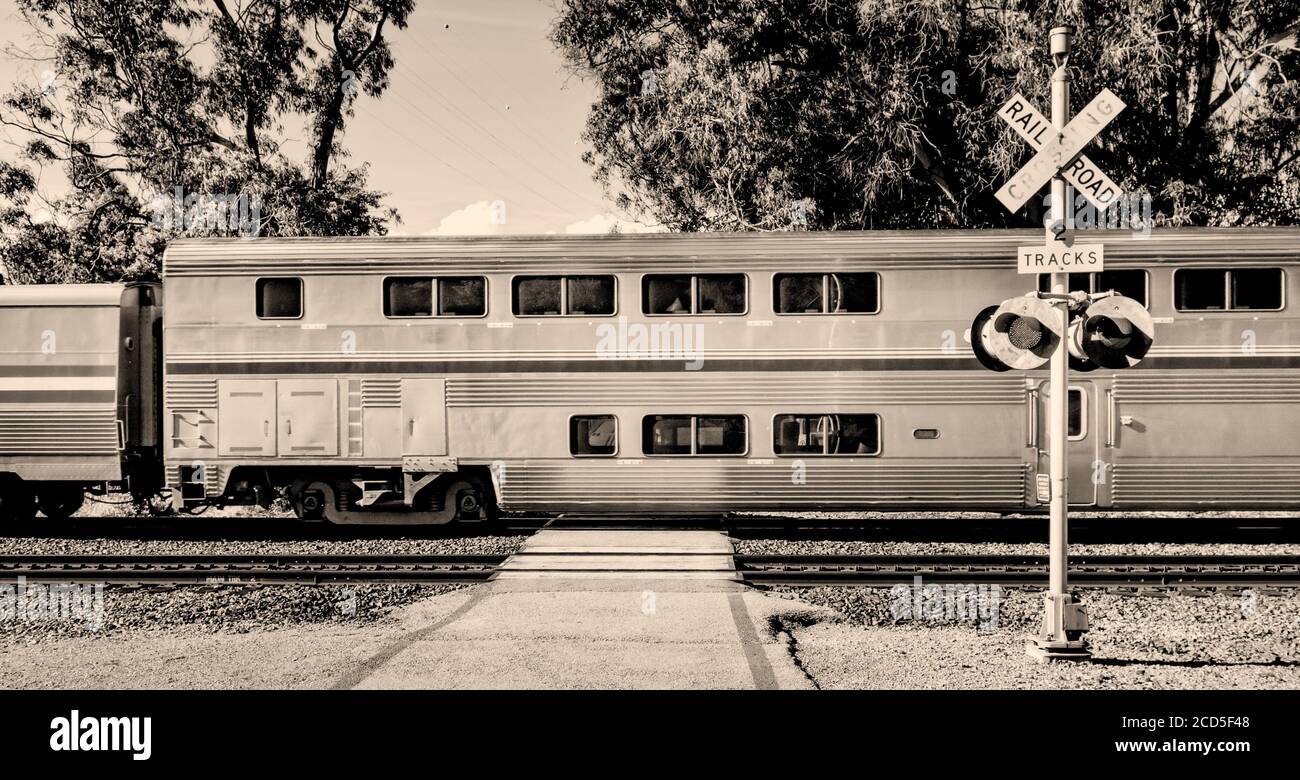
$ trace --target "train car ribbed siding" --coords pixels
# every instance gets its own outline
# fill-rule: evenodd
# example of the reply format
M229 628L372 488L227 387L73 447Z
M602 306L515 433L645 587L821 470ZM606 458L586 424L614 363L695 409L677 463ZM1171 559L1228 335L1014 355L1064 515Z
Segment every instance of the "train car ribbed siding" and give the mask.
M1033 231L905 231L872 233L339 239L183 240L168 246L164 266L168 296L165 429L169 483L196 462L205 463L204 494L215 500L244 469L399 474L406 455L492 471L498 499L508 508L541 511L709 511L940 507L1011 510L1037 507L1044 372L993 374L981 369L966 340L970 322L986 302L1024 293L1034 282L1007 272L1017 245L1041 237ZM1166 509L1183 497L1197 506L1300 506L1300 459L1276 441L1299 423L1289 377L1300 359L1300 331L1287 307L1296 291L1296 229L1157 229L1147 238L1102 230L1108 271L1142 271L1159 339L1145 361L1124 376L1103 370L1071 377L1082 386L1087 430L1071 445L1073 497L1081 505ZM1172 280L1178 268L1280 268L1282 310L1183 311L1178 307ZM784 457L774 451L772 423L779 414L815 421L826 415L878 415L880 447L869 455ZM647 415L744 416L745 452L725 456L648 454L641 423ZM516 276L612 276L613 314L518 314ZM792 273L873 275L872 300L852 312L778 312L777 276ZM478 279L484 303L445 315L430 301L385 317L385 279L402 278L412 294L437 295L440 285L420 279ZM615 417L618 445L612 455L570 452L569 419L575 415ZM636 348L636 328L699 327L698 354L662 354ZM649 315L642 285L648 275L677 275L687 309L659 302ZM276 287L297 296L273 318L257 317L257 279L299 279ZM692 285L720 274L745 280L707 293L739 295L714 313L688 313L710 305ZM314 420L312 433L286 433L285 403ZM439 409L419 409L434 386Z

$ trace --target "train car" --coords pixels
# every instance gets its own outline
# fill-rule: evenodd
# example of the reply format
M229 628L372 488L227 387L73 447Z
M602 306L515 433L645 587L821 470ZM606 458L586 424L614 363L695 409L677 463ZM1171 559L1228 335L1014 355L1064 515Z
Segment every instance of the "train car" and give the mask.
M0 285L0 484L0 521L29 521L39 510L49 518L65 518L81 507L86 492L126 491L143 498L156 494L162 488L161 397L162 290L158 284Z
M1033 510L1042 508L1038 476L1045 473L1046 371L994 373L983 369L968 344L971 321L983 308L1032 289L1038 280L1014 273L1016 247L1042 241L1039 231L874 232L506 237L180 240L168 246L163 264L168 298L164 406L166 481L177 509L266 500L283 488L300 517L343 523L436 523L487 518L493 511L639 513L895 509ZM1113 289L1144 302L1157 322L1156 346L1136 369L1071 374L1069 496L1077 507L1132 509L1300 507L1300 449L1288 433L1300 428L1296 372L1300 333L1287 303L1296 294L1297 228L1095 233L1106 249L1106 271L1072 278L1075 289Z

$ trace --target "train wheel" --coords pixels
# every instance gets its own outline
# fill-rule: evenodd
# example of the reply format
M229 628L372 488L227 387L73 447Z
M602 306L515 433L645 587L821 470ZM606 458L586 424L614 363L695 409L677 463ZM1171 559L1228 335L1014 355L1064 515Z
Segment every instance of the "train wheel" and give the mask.
M484 502L482 492L478 485L468 481L458 480L449 483L445 496L446 506L454 508L454 521L459 522L477 522L484 519Z
M20 526L30 523L35 517L37 509L36 498L29 485L16 477L0 477L0 527L9 527Z
M84 490L79 486L56 486L43 488L37 495L37 506L46 517L52 520L65 520L69 518L83 506L85 498Z

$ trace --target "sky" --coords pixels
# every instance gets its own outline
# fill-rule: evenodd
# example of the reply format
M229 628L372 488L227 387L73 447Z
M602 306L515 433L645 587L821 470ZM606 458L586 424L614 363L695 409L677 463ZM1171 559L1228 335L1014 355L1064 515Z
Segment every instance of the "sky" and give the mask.
M580 157L586 146L580 137L596 88L568 71L546 35L555 11L551 0L419 0L405 30L386 28L396 62L389 89L378 99L360 94L343 140L349 166L369 163L369 186L388 194L384 204L396 208L403 219L394 235L507 233L606 232L618 221L621 230L640 229L616 211ZM0 0L0 42L22 46L29 44L13 0ZM33 73L32 65L0 55L0 92L8 92L15 79ZM305 145L289 144L285 152L305 157ZM13 149L0 147L0 158L14 160Z

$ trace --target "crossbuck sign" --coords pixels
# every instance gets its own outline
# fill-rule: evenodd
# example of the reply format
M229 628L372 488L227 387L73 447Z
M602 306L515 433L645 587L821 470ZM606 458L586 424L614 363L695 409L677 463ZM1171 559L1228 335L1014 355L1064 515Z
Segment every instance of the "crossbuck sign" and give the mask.
M1016 212L1059 171L1082 194L1101 211L1120 194L1119 188L1094 164L1080 153L1125 107L1123 101L1109 89L1105 89L1057 134L1049 122L1022 96L1016 93L998 113L1019 134L1038 150L1036 154L994 194L1010 212Z

